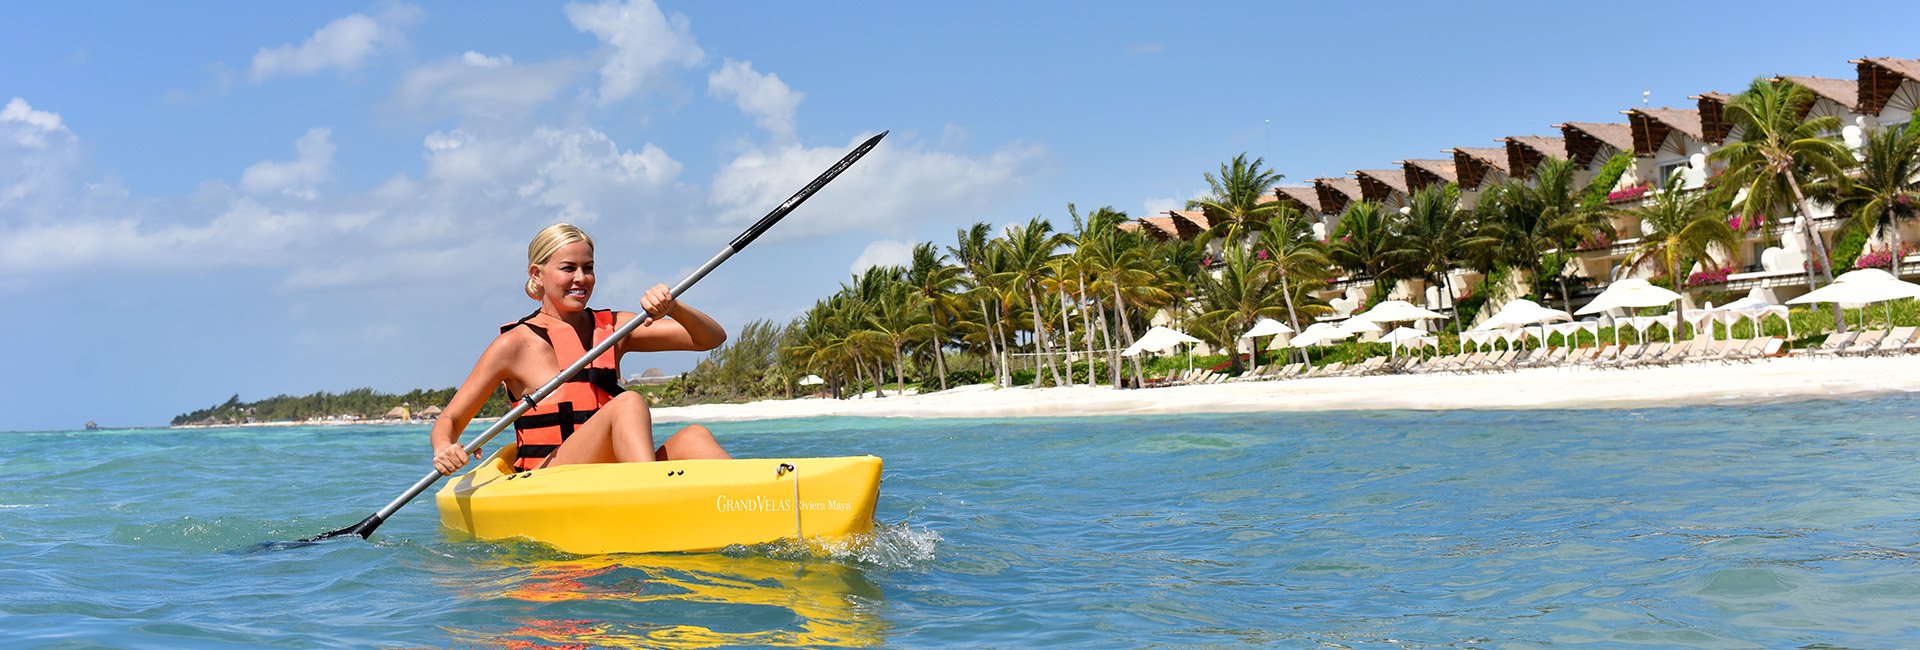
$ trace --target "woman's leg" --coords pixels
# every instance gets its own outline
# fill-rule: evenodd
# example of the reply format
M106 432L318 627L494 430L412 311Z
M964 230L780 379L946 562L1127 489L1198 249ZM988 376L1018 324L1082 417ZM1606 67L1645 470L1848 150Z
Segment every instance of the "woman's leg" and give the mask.
M589 463L642 462L654 460L656 456L651 430L651 415L646 399L638 393L626 391L618 395L584 423L553 453L547 465L559 465Z
M683 428L670 437L657 451L657 460L718 459L728 459L732 458L719 444L709 429L701 425L695 424Z

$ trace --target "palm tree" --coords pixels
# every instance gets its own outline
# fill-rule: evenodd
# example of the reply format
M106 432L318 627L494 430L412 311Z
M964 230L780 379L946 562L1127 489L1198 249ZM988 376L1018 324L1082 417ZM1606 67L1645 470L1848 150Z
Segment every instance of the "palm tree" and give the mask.
M1852 191L1840 194L1839 212L1847 216L1846 228L1863 230L1889 243L1890 271L1897 277L1900 273L1901 246L1898 225L1920 216L1920 110L1916 110L1910 121L1901 126L1877 129L1867 134L1861 153L1859 175L1849 183Z
M1287 313L1285 293L1269 266L1237 246L1228 246L1223 252L1223 263L1212 273L1202 275L1198 287L1199 320L1206 332L1213 334L1213 342L1228 352L1234 373L1240 373L1244 368L1237 350L1238 334L1247 331L1260 317L1273 318Z
M1708 155L1711 160L1727 165L1722 177L1726 191L1744 190L1743 212L1754 214L1774 214L1777 208L1791 206L1797 213L1802 242L1813 256L1805 274L1809 289L1816 288L1815 276L1829 283L1832 279L1831 260L1823 240L1813 231L1813 213L1802 187L1809 182L1823 179L1842 187L1847 183L1845 170L1856 162L1839 139L1829 136L1841 126L1836 116L1809 116L1809 109L1816 99L1811 91L1790 81L1756 78L1746 90L1725 105L1725 118L1743 137ZM1836 331L1846 327L1839 305L1832 305Z
M918 297L919 307L927 317L915 334L918 339L929 342L941 390L947 389L944 347L950 337L953 325L961 320L960 315L966 309L964 301L955 291L963 284L961 268L946 264L944 258L931 243L920 243L913 248L911 264L906 275L906 282Z
M904 282L905 269L898 267L884 267L887 278L879 288L879 293L873 301L873 308L867 313L866 330L876 343L891 351L894 363L896 382L904 387L905 346L914 339L914 331L926 323L927 313L920 306L919 297L911 286Z
M1220 166L1219 176L1205 172L1204 177L1210 188L1210 196L1188 203L1190 208L1200 209L1210 225L1196 240L1195 245L1203 247L1217 237L1230 244L1244 245L1250 233L1262 230L1278 205L1271 188L1285 177L1270 169L1263 168L1264 159L1257 158L1250 162L1244 152Z
M1568 160L1550 157L1540 162L1528 180L1511 179L1484 193L1476 205L1479 233L1464 243L1470 259L1476 250L1491 252L1493 264L1528 270L1551 270L1566 310L1571 311L1571 293L1567 285L1566 262L1581 242L1598 234L1615 235L1611 222L1612 210L1606 206L1605 196L1632 164L1631 153L1622 152L1608 161L1597 175L1582 187L1573 183L1577 167ZM1536 282L1548 279L1534 276Z
M1303 331L1301 313L1313 316L1332 311L1319 300L1296 300L1296 295L1311 296L1311 290L1321 288L1332 264L1327 256L1325 244L1314 238L1309 220L1296 209L1284 206L1275 212L1268 224L1268 228L1259 235L1255 245L1278 282L1287 313L1289 327L1296 332Z
M1731 259L1737 240L1735 233L1722 216L1726 211L1702 193L1683 190L1684 183L1680 174L1676 172L1668 181L1664 191L1656 195L1653 203L1630 210L1627 214L1649 225L1648 229L1625 262L1633 268L1657 264L1666 271L1675 293L1684 293L1688 271L1695 261L1713 265L1715 251L1725 251ZM1684 323L1683 301L1676 303L1676 318Z
M1088 256L1089 292L1097 296L1111 296L1117 335L1111 346L1110 372L1115 384L1119 384L1119 370L1122 364L1121 347L1130 345L1135 341L1130 314L1133 310L1148 310L1171 302L1180 283L1177 279L1180 271L1172 267L1145 235L1116 228L1095 232L1094 236L1083 239L1079 247ZM1143 373L1136 356L1132 365L1135 386L1143 381Z
M1377 285L1390 285L1404 267L1404 259L1392 253L1400 247L1394 216L1378 202L1361 201L1352 204L1343 212L1329 247L1329 258L1344 269L1364 275L1374 280Z
M1051 224L1043 218L1034 217L1027 224L1008 227L1006 238L997 241L1007 263L1006 269L993 277L994 282L1006 282L1010 291L1024 294L1032 311L1033 339L1036 349L1052 376L1055 385L1061 385L1062 376L1056 366L1042 318L1039 289L1048 277L1049 266L1062 244L1062 236L1054 232Z
M993 289L989 279L1000 271L1002 265L998 246L992 245L991 225L985 222L976 222L967 228L956 232L956 247L948 249L965 272L963 294L971 296L979 307L981 319L980 326L995 372L995 384L1003 387L1011 384L1004 351L998 336L1000 328L995 318L998 292Z
M1442 186L1428 186L1416 192L1410 200L1408 213L1401 222L1402 234L1398 241L1399 247L1390 253L1404 258L1416 274L1444 292L1450 306L1454 295L1449 273L1465 258L1464 243L1470 238L1476 227L1470 216L1459 209L1460 191L1457 185L1449 183ZM1456 332L1461 328L1458 311L1453 309Z

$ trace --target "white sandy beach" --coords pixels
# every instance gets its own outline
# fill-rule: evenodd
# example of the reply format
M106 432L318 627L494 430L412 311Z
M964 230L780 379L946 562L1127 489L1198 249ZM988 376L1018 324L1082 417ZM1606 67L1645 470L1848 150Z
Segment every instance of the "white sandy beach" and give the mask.
M655 409L656 421L709 422L824 416L951 418L978 417L1028 417L1276 411L1593 408L1759 403L1818 398L1845 398L1920 391L1920 356L1861 358L1777 358L1751 363L1697 363L1678 366L1622 369L1541 368L1489 374L1423 374L1320 378L1129 390L1100 387L995 389L987 385L966 386L929 394L843 400L812 398Z

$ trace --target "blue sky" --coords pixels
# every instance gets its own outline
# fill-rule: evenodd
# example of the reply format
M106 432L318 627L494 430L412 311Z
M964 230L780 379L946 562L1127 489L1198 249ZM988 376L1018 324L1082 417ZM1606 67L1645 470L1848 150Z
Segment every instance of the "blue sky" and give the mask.
M644 287L676 280L864 136L892 129L883 147L684 298L735 328L751 319L791 319L865 263L900 261L910 241L941 242L975 220L1004 224L1044 215L1065 226L1067 202L1139 213L1174 206L1204 190L1203 173L1246 150L1298 182L1549 129L1560 121L1616 121L1649 90L1652 104L1690 107L1688 94L1738 90L1756 75L1855 76L1849 59L1867 56L1919 57L1910 28L1920 13L1911 3L1858 3L1836 12L1778 3L1563 6L1558 3L1015 3L635 3L10 3L0 10L0 306L9 314L0 331L9 377L0 399L0 430L146 425L238 395L245 399L367 386L390 391L457 385L498 325L533 309L520 291L526 239L552 221L573 221L599 239L599 305L631 309ZM628 357L624 370L690 368L698 354Z

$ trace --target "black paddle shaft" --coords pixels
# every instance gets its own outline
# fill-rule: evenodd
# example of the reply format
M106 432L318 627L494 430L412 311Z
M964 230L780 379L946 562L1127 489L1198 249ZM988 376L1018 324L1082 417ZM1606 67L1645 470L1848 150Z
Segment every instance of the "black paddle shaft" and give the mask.
M865 141L742 233L704 264L671 288L671 295L676 298L718 266L746 246L873 149L890 132L884 131ZM540 388L517 401L511 409L471 443L470 448L483 445L596 358L605 353L653 314L643 314L632 319L594 347ZM436 483L443 476L434 469L398 497L374 514L354 525L300 540L304 543L353 534L366 539L389 517ZM269 543L274 547L286 546Z

